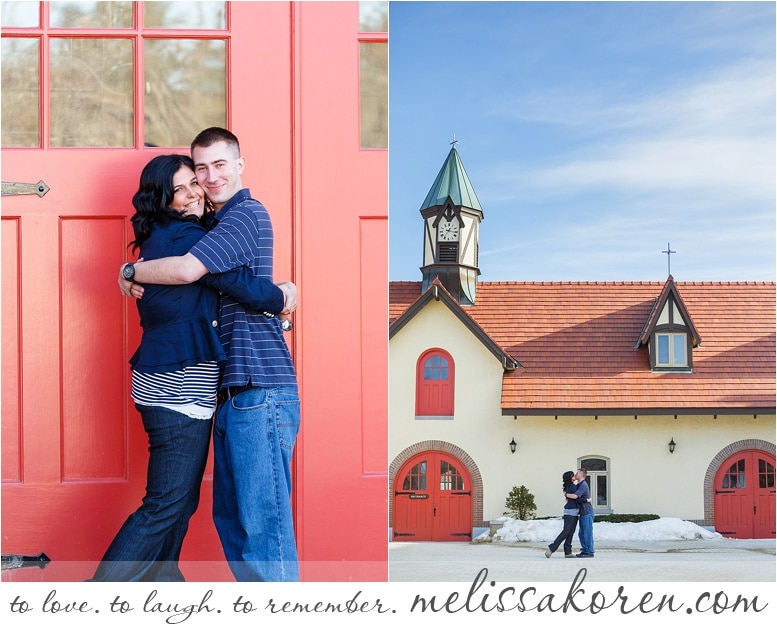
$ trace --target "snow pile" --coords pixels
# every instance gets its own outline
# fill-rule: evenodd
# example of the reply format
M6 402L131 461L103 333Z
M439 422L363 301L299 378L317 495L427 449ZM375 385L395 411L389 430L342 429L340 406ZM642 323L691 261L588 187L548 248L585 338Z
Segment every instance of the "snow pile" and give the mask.
M609 522L595 522L594 527L594 541L661 541L707 539L721 539L722 535L707 530L694 523L675 518L659 518L659 519L636 523L632 522L615 523ZM561 518L537 520L521 520L505 517L495 521L505 524L491 538L487 532L475 538L475 541L488 542L488 541L509 543L528 542L539 542L550 543L561 532L563 525Z

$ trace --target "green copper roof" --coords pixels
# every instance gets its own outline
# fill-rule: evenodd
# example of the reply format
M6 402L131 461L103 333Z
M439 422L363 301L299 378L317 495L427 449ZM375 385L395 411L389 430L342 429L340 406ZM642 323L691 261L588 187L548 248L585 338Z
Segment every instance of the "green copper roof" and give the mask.
M449 196L454 205L470 207L482 212L481 206L475 192L454 145L451 149L446 160L438 174L421 207L421 211L430 207L443 205Z

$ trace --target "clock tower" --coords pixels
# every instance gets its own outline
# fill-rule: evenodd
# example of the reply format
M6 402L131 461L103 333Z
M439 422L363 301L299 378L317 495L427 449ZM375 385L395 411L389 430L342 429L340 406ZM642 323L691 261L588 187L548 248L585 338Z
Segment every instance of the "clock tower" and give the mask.
M422 290L426 290L436 277L461 305L474 305L477 279L480 273L478 266L478 236L479 224L483 218L483 211L456 149L454 140L450 151L420 209L424 222L424 244L422 273L423 279Z

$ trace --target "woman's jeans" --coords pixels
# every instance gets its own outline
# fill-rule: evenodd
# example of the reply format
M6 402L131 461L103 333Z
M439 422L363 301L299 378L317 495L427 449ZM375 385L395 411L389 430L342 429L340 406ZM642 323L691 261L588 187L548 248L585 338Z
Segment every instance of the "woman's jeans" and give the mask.
M126 521L110 545L91 581L184 581L183 576L178 566L178 561L190 518L197 509L210 440L211 419L195 419L170 409L136 404L149 439L149 455L146 492L141 505Z
M564 551L565 555L572 554L572 542L574 534L578 521L578 515L563 515L563 528L561 532L549 546L550 552L555 552L563 540L564 543Z
M294 444L300 425L300 404L297 387L262 388L256 386L218 404L214 426L214 452L213 517L227 561L237 581L260 581L283 582L300 580L290 497L292 488L291 465Z

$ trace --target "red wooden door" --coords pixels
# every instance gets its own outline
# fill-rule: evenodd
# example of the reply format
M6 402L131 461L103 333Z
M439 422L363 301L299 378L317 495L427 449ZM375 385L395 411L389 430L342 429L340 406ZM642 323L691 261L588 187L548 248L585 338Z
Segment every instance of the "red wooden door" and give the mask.
M775 534L775 457L760 451L750 450L737 453L725 461L716 475L714 504L715 508L715 530L726 536L744 539L751 538L773 538Z
M416 381L416 415L454 415L454 399L455 363L446 351L436 348L422 354L417 363Z
M415 457L404 464L397 476L394 493L394 518L393 537L395 541L467 541L472 539L472 495L469 475L459 462L451 456L440 452L429 452Z
M8 27L4 10L3 47L4 81L9 49L20 58L33 54L32 66L43 68L38 76L38 136L33 145L17 146L5 122L6 91L4 83L2 242L2 553L32 555L44 552L53 560L46 569L4 570L4 580L81 580L89 575L124 518L140 503L145 482L147 440L130 397L128 359L140 339L135 304L121 297L116 286L117 267L128 258L130 201L143 165L155 154L188 151L186 141L205 125L226 125L237 133L247 163L243 181L272 213L276 240L276 278L296 281L302 299L289 340L299 375L303 421L295 463L294 503L303 580L386 579L385 512L386 461L385 314L386 267L387 150L361 150L359 140L358 4L241 2L224 4L223 23L172 28L173 17L149 27L145 3L93 3L102 7L131 4L130 27L84 26L90 16L78 16L73 27L53 26L48 3L41 3L34 26ZM51 130L55 124L68 130L67 103L54 98L74 84L49 68L85 41L127 51L129 71L117 86L126 87L129 119L105 118L84 144ZM215 67L222 61L223 113L203 121L182 140L155 141L174 120L202 109L212 95L199 86L193 106L176 118L176 101L186 108L180 93L159 97L147 73L153 70L167 76L166 88L177 88L181 73L160 67L159 42L180 42L180 51L189 52L201 44ZM199 505L183 547L182 568L188 580L232 580L211 521L211 466L209 462ZM349 491L361 505L355 517L321 516L328 493ZM37 183L41 179L51 189L44 195L6 195L5 182ZM339 309L351 311L347 329L331 307L335 290ZM357 524L361 532L344 538L340 531L345 523ZM111 133L118 123L127 125L127 136L118 139ZM329 453L335 445L339 455L335 468ZM172 109L170 124L157 119ZM17 53L20 47L31 44L33 53ZM157 3L176 12L178 3ZM344 345L338 327L350 337ZM346 442L341 433L356 433Z
M434 520L432 541L469 541L472 537L472 502L471 481L458 461L447 455L439 454L436 460L435 466L439 473L439 479L436 483L438 490L435 501L439 505Z
M429 541L432 537L434 480L432 475L433 471L434 453L429 453L420 457L416 457L405 464L398 474L394 491L394 514L393 535L394 541Z

